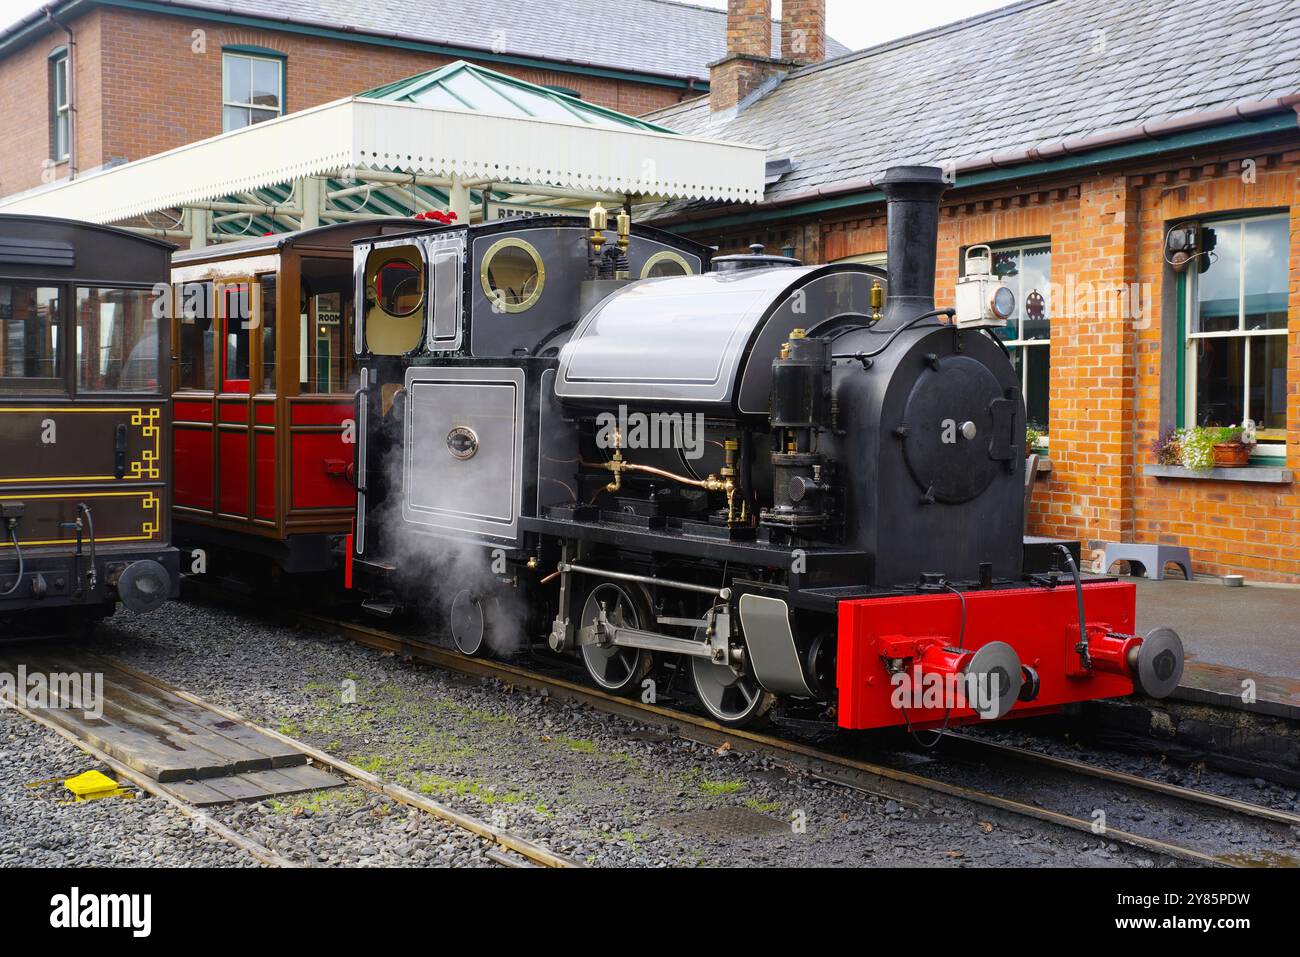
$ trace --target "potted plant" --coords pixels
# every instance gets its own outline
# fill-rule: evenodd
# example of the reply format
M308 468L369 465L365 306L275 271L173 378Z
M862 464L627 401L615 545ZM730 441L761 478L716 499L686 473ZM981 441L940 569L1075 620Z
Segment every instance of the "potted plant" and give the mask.
M1026 457L1034 453L1041 447L1045 433L1031 426L1026 429L1025 453Z
M1253 437L1247 434L1247 430L1241 426L1231 426L1209 429L1213 453L1213 462L1216 467L1229 468L1237 468L1247 466L1255 445Z
M1182 464L1182 450L1180 441L1181 433L1176 427L1171 426L1164 430L1152 443L1151 448L1157 463L1161 465L1176 466Z
M1196 470L1207 470L1215 466L1212 430L1201 425L1179 430L1176 434L1176 441L1182 466Z

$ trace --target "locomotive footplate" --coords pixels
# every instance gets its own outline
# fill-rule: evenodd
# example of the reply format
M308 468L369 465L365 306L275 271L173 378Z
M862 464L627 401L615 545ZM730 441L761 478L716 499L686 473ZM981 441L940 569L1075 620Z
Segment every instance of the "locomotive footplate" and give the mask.
M546 517L522 517L519 522L524 531L565 539L581 540L652 553L662 553L784 570L791 574L791 588L822 587L859 583L866 580L870 558L865 552L837 546L798 548L755 541L736 541L640 528L614 522L575 522Z

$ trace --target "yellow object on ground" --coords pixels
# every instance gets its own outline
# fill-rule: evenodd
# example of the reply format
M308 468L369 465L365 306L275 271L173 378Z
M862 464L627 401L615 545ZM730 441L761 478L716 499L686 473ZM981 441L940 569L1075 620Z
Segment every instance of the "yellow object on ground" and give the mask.
M64 781L64 786L75 795L76 800L80 801L115 796L127 793L116 781L96 770L91 770Z

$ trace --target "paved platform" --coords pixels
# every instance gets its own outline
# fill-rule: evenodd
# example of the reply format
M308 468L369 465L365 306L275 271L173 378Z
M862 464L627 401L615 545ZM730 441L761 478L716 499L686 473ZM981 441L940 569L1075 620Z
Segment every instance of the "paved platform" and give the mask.
M1171 626L1182 636L1188 662L1176 698L1300 720L1300 589L1252 585L1232 589L1216 582L1179 580L1175 577L1161 581L1125 577L1137 585L1137 630L1139 634L1158 625ZM1257 700L1252 704L1241 700L1244 680L1254 679Z

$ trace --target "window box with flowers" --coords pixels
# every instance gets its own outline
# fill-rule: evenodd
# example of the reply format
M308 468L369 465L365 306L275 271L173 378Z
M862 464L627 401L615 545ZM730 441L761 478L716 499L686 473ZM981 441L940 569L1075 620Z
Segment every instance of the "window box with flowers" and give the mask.
M1151 450L1157 462L1144 468L1145 475L1164 479L1205 479L1274 484L1283 484L1292 482L1292 472L1284 468L1251 466L1251 456L1256 444L1253 426L1168 428L1152 443Z

